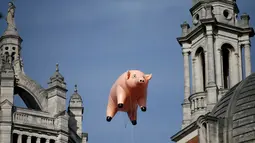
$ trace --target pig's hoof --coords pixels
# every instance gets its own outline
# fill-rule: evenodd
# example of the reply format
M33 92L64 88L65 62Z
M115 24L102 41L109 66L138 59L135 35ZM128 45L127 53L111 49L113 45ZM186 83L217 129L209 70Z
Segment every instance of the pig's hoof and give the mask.
M135 121L134 119L132 122L131 120L132 125L136 125L137 123L136 119Z
M123 108L124 105L121 103L119 103L118 106L118 108Z
M112 119L112 117L108 116L106 117L106 121L110 122Z
M146 107L141 107L141 111L145 112L147 110Z

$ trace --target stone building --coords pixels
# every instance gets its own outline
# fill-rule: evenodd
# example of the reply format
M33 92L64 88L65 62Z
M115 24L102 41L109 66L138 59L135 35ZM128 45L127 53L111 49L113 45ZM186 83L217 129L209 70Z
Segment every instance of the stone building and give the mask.
M6 17L7 27L0 39L0 53L1 57L0 64L0 142L3 143L86 143L88 139L88 134L82 132L83 110L83 102L81 97L77 91L77 86L69 101L68 110L66 110L66 91L67 93L66 85L64 78L60 73L57 65L55 73L50 78L47 89L45 89L29 77L24 71L21 53L21 46L22 40L15 26L15 6L11 1L9 4L8 13ZM28 108L15 107L13 103L14 95L18 94L21 97Z
M239 10L235 0L193 0L193 5L190 10L193 22L191 27L186 21L181 25L182 31L182 36L177 39L182 48L182 52L184 59L184 100L182 104L183 110L183 118L182 127L180 131L171 137L171 140L178 143L251 143L255 143L255 73L251 75L250 38L254 36L254 30L250 27L249 22L250 18L248 14L242 14L238 19ZM191 78L192 81L190 86Z

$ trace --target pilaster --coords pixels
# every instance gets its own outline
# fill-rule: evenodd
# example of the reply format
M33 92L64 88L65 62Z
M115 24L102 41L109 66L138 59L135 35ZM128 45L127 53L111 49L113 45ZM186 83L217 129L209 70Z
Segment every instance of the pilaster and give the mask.
M245 63L245 76L248 77L251 73L251 59L250 46L250 42L248 41L247 40L244 44L244 49Z
M238 61L239 75L239 82L243 80L243 76L242 65L242 48L241 44L238 43L237 47L238 45Z
M215 60L216 74L216 83L218 88L221 89L223 88L222 83L222 69L221 54L221 49L219 48L215 50ZM218 45L216 44L217 46L215 47L218 47Z
M208 59L208 85L209 87L213 86L217 86L215 84L215 70L214 66L215 68L214 59L214 48L213 33L213 27L211 25L207 25L206 28L207 43L207 47L208 55L207 53Z
M12 69L10 64L4 61L1 63L3 64L1 70L0 86L0 90L1 96L0 95L1 100L0 105L1 109L0 116L0 138L1 142L8 143L12 142L12 120L13 120L12 116L13 98L14 92L13 94L14 88L14 74L13 69Z
M192 57L192 94L196 93L196 84L195 80L196 74L195 70L196 68L195 67L196 59Z
M183 53L184 63L184 99L186 103L186 99L188 102L188 99L190 95L190 80L189 65L189 51L187 51L183 50L182 55Z
M239 56L238 53L234 53L233 55L232 62L233 66L232 67L232 83L231 87L232 87L237 84L240 80L239 75L239 62L238 64L239 60Z
M183 128L189 124L190 123L191 113L189 97L190 95L190 81L189 64L189 51L184 49L183 50L182 54L183 52L184 64L184 100L182 104L183 112L183 123L182 128Z
M207 47L208 55L207 53L208 59L208 77L207 98L207 111L211 111L216 103L217 103L217 89L215 81L215 67L214 58L215 60L214 51L214 46L213 33L213 29L212 25L207 25L206 28L207 43Z

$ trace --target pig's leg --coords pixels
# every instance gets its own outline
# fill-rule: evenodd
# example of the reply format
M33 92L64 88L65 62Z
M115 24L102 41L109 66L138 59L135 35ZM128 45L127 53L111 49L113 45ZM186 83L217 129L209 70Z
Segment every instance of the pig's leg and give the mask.
M147 110L146 106L147 102L147 94L145 94L147 93L143 94L139 97L137 101L139 106L140 106L141 110L141 111L145 112Z
M136 125L137 123L137 110L138 106L136 105L134 106L133 107L133 108L127 112L129 118L132 124L132 125Z
M112 98L110 96L109 98L107 108L106 114L107 118L106 116L106 121L110 122L117 112L117 108Z
M117 100L118 108L123 108L127 95L123 88L121 86L117 86L116 92L117 96Z

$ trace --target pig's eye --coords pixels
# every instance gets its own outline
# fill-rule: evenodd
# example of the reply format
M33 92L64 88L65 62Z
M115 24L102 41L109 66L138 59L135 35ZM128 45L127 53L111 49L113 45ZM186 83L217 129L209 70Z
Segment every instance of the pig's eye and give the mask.
M136 78L136 74L135 75L134 73L133 78Z

